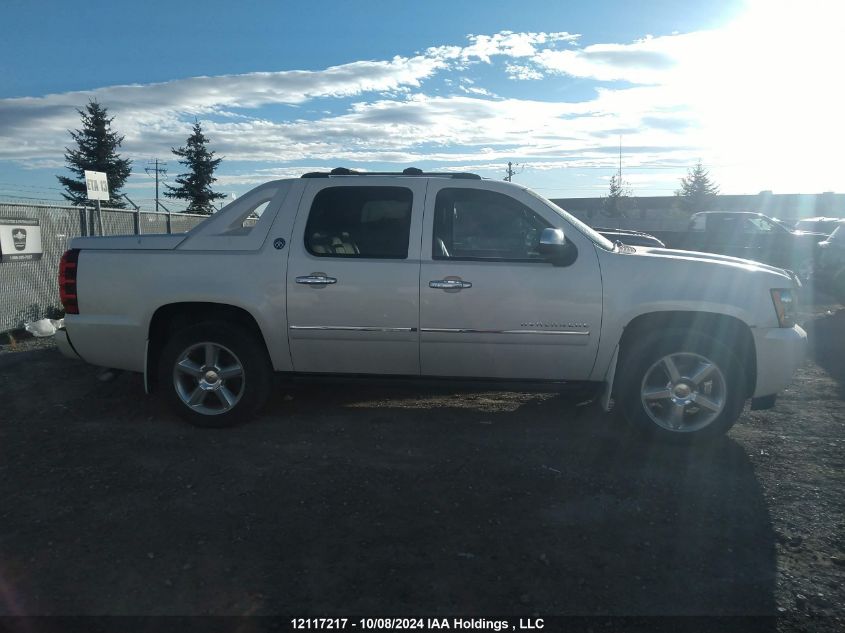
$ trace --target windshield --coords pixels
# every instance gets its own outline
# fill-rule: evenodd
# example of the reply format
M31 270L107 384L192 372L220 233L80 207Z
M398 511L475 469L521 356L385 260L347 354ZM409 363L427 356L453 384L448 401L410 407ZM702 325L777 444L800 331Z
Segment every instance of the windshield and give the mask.
M756 233L764 233L780 231L789 231L786 228L772 221L763 215L747 219L747 225L749 229L749 232Z
M614 244L585 223L552 202L533 191L527 188L524 190L530 194L563 218L598 246L609 251L614 251Z

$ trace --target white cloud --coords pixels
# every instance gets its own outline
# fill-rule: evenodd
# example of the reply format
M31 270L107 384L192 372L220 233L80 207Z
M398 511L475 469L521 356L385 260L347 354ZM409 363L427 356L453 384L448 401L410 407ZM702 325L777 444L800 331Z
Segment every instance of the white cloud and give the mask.
M549 33L524 33L503 32L492 35L471 35L467 46L446 46L432 47L412 57L397 56L387 61L359 61L315 71L296 70L216 76L202 76L159 83L121 85L35 97L0 99L0 160L54 160L68 141L66 131L78 126L79 119L76 110L93 98L105 104L117 119L120 130L126 135L125 149L143 154L150 148L171 145L174 139L184 136L186 118L209 116L246 120L255 129L263 123L233 109L253 109L270 104L300 105L316 98L347 98L370 93L385 96L408 93L439 72L469 63L491 63L491 56L521 57L534 55L537 46L576 41L578 36L563 32ZM493 96L486 88L476 86L462 90L477 95Z
M110 86L93 90L0 100L0 159L28 159L54 156L67 141L66 129L78 127L77 109L93 98L105 104L119 120L120 129L126 134L128 145L144 136L167 135L170 139L183 136L183 117L213 114L231 116L230 108L254 108L268 104L299 104L318 97L350 97L367 92L399 91L404 88L419 87L421 82L446 66L446 62L438 56L397 57L389 61L361 61L316 71L286 71L190 78L154 84Z
M715 30L658 37L647 37L630 44L596 44L573 50L557 50L545 49L533 56L531 61L543 71L559 73L581 78L588 78L604 81L626 81L637 84L657 84L665 82L678 68L684 59L708 55L708 49L719 35Z
M643 38L634 42L579 45L579 36L566 32L471 35L466 46L435 46L409 57L351 63L315 71L288 71L191 78L155 84L117 86L44 96L0 100L0 158L30 167L57 166L68 141L67 130L79 126L75 109L94 97L108 107L125 139L124 151L135 158L165 153L184 138L193 117L201 117L216 150L229 161L255 161L257 169L221 175L221 185L234 186L302 172L307 164L439 162L456 169L475 165L477 169L508 158L528 163L527 171L612 167L620 134L624 137L627 166L681 166L700 157L712 166L725 191L794 188L788 182L833 189L840 183L837 153L845 138L840 118L836 63L844 56L840 5L806 2L799 5L768 3L753 5L747 14L721 29ZM595 95L575 102L528 99L518 92L530 87L511 81L493 91L482 78L491 73L554 88L569 77L590 80ZM286 115L268 115L258 108L269 105L292 106ZM336 99L332 109L309 103L317 99Z
M511 58L531 57L535 55L538 46L560 42L574 42L581 36L567 32L539 33L532 32L522 33L517 33L509 31L504 31L493 35L469 35L470 45L461 49L460 57L465 60L477 59L490 64L492 56L503 56Z
M491 97L495 97L496 95L490 91L484 88L477 86L467 86L461 85L457 87L466 94L486 96Z
M511 79L520 80L538 80L544 77L543 73L533 67L526 65L508 63L505 67L505 71Z

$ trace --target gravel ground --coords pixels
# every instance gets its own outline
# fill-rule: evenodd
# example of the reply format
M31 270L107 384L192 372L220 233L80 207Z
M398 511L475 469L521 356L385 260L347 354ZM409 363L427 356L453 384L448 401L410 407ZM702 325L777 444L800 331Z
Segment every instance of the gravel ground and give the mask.
M615 418L571 397L548 394L363 386L283 386L260 419L237 429L204 432L185 425L143 394L141 377L123 373L107 383L96 379L101 370L61 357L49 340L26 340L0 350L0 614L301 614L305 616L448 614L777 615L772 631L845 631L845 530L843 526L843 449L845 445L845 310L808 323L814 353L773 411L747 412L725 440L707 448L685 449L644 444Z

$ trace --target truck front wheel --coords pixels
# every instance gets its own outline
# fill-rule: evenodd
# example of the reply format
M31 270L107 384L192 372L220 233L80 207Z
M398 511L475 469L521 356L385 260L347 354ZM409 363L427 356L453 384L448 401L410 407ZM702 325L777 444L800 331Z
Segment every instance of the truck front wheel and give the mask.
M625 354L621 370L618 394L623 414L630 422L648 435L672 441L690 441L724 434L731 428L741 413L747 396L745 373L739 360L728 346L705 334L694 332L672 331L646 337L634 344Z
M225 427L240 423L253 416L265 402L271 389L272 369L264 349L252 333L237 324L210 322L190 326L176 332L165 344L160 356L158 379L164 395L172 409L191 424L202 427Z

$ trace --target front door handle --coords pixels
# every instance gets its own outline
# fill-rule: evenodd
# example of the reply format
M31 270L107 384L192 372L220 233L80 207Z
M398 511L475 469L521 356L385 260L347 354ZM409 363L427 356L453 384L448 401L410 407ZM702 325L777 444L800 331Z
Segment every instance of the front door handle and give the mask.
M337 283L337 279L333 277L330 277L322 273L314 274L296 277L295 283L307 285L329 285Z
M471 282L451 278L436 280L429 281L429 288L449 290L459 290L473 287Z

